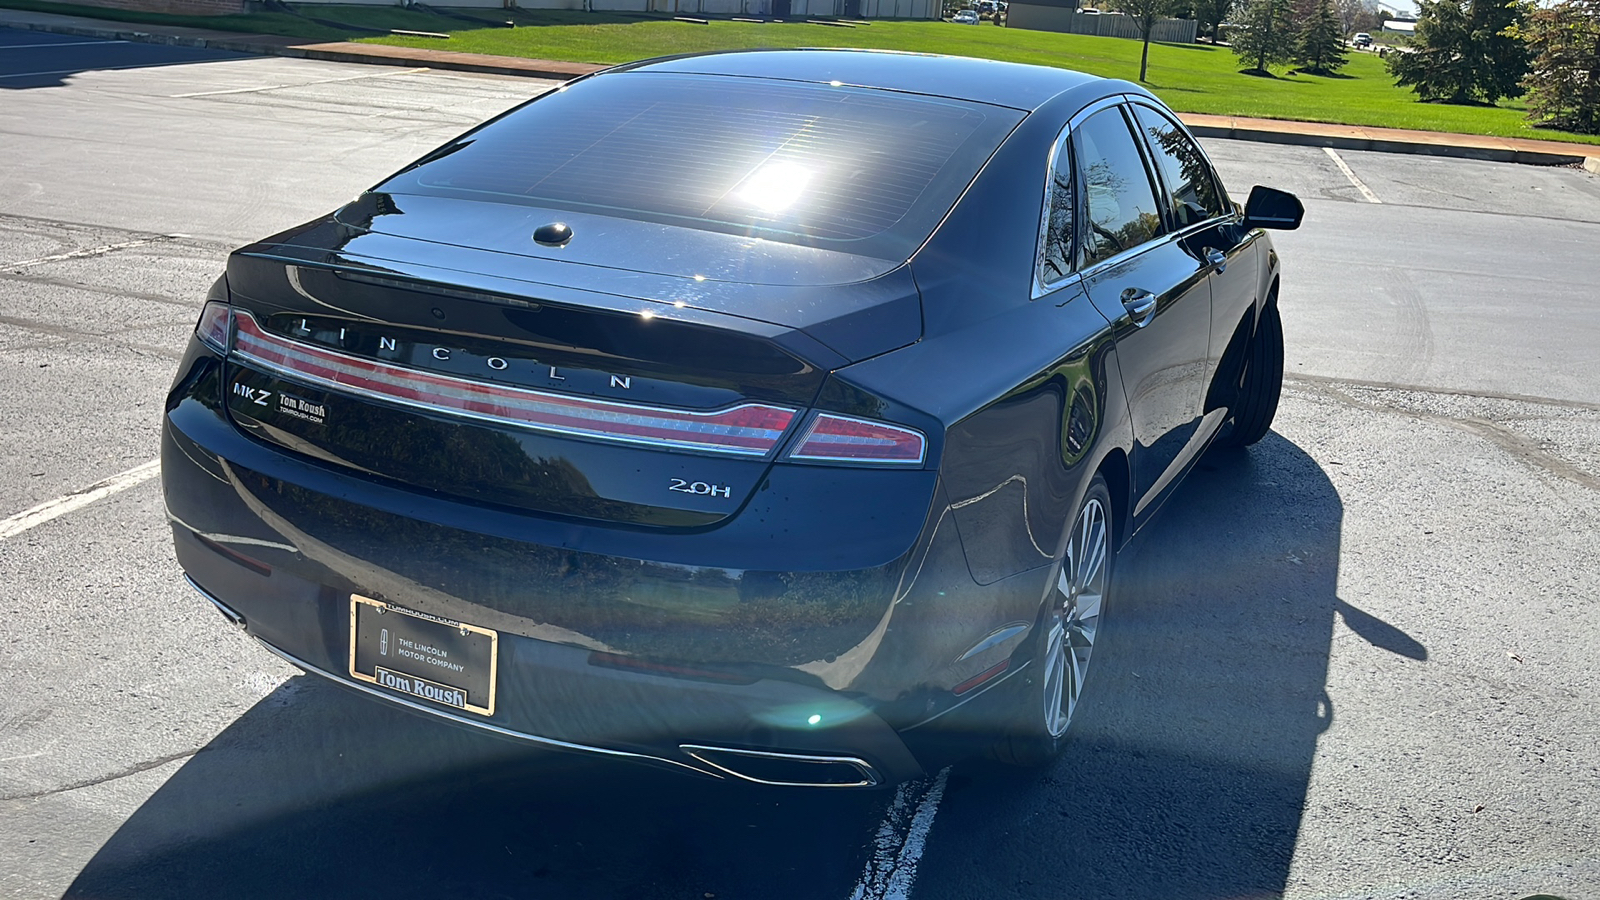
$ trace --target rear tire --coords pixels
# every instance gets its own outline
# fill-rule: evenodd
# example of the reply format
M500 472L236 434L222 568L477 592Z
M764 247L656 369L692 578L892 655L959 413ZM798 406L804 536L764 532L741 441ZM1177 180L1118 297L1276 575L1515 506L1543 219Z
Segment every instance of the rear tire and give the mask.
M1274 295L1268 300L1247 351L1244 371L1230 430L1218 438L1217 445L1224 448L1241 448L1259 442L1269 431L1279 403L1283 375L1284 351L1281 318Z
M1115 567L1115 531L1111 498L1105 478L1095 474L1076 515L1056 576L1036 623L1034 657L1027 675L1024 707L1007 733L995 745L992 755L1001 762L1019 766L1035 767L1047 764L1059 754L1072 721L1079 709Z

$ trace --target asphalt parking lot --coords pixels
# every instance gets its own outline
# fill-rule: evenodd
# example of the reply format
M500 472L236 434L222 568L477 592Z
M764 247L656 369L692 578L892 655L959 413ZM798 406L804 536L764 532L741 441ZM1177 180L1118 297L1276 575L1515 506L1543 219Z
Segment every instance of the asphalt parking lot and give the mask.
M606 898L1371 898L1600 900L1600 467L1600 180L1582 171L1212 140L1206 146L1235 194L1258 182L1297 191L1308 208L1303 230L1274 237L1287 269L1283 299L1289 378L1274 434L1246 454L1209 458L1142 540L1107 626L1106 660L1070 751L1042 774L966 762L893 792L764 791L542 753L415 719L297 673L235 632L180 582L153 469L162 396L206 291L230 248L324 212L445 138L549 86L549 82L264 58L0 30L0 701L0 897L524 896Z

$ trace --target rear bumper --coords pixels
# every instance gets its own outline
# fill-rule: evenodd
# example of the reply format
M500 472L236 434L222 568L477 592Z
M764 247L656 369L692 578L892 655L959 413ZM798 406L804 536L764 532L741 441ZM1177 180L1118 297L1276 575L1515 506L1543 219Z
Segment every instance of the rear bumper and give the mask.
M696 535L655 535L565 524L423 494L333 469L249 439L229 424L205 382L217 364L192 356L168 404L162 443L163 484L178 560L192 584L255 638L297 667L419 712L535 745L650 762L711 776L764 782L866 787L916 777L923 769L891 724L884 702L915 690L924 677L919 660L879 651L906 570L922 571L934 527L887 552L881 525L870 539L852 540L841 532L873 530L870 518L819 530L814 549L769 524ZM500 633L499 701L491 717L439 706L349 678L350 594L356 593ZM831 688L817 668L851 655L864 689ZM763 566L799 557L814 570L781 572Z
M180 549L188 583L237 626L291 665L350 689L438 719L546 749L594 754L722 779L734 778L767 785L868 788L918 777L924 770L895 731L864 705L832 691L766 678L743 684L717 684L595 666L592 652L514 635L502 636L498 710L491 718L454 710L351 679L343 659L324 651L345 638L324 634L310 641L281 637L283 621L267 614L257 626L236 604L265 609L262 600L294 609L293 618L340 619L345 598L315 584L274 572L270 595L258 589L236 596L231 604L199 581L196 571L237 588L236 578L217 565ZM178 527L178 546L205 547ZM280 643L301 643L298 653L286 649Z

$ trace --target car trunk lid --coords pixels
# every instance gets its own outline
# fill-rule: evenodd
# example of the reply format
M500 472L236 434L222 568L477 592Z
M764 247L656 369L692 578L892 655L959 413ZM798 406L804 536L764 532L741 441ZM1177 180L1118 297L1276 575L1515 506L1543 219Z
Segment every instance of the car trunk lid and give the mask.
M664 286L685 280L652 275L606 282L617 293L563 287L521 279L576 280L514 267L511 277L470 274L504 267L505 254L366 232L349 241L348 227L329 219L243 250L230 259L228 280L234 316L228 403L235 425L258 438L340 467L469 500L556 515L645 527L706 528L737 512L756 489L782 444L796 433L827 373L861 354L914 340L920 328L915 289L906 273L868 290L804 287L810 298L793 317L826 334L854 335L863 316L884 321L872 339L843 354L798 328L730 313L740 307L765 314L772 308L759 287L720 282L693 307ZM819 311L830 305L824 293L840 293L832 320ZM384 260L384 256L424 258L428 264ZM546 267L578 268L582 263L544 261Z

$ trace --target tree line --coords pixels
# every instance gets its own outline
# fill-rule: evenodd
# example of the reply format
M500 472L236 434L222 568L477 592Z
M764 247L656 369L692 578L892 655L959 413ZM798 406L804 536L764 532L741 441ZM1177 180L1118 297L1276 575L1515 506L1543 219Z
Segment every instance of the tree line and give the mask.
M1410 51L1389 56L1388 67L1401 86L1408 86L1425 102L1490 105L1501 99L1528 96L1528 118L1537 125L1588 134L1600 134L1600 0L1562 0L1546 6L1525 0L1418 0L1421 9Z
M1529 119L1538 126L1600 135L1600 0L1417 0L1420 11L1410 43L1388 54L1385 64L1400 86L1410 87L1422 102L1491 105L1504 98L1528 97ZM1247 74L1269 77L1274 66L1322 76L1335 75L1348 61L1347 37L1358 31L1378 31L1383 21L1363 0L1119 0L1118 7L1132 17L1146 39L1139 79L1145 81L1150 30L1159 16L1195 18L1201 34L1225 35Z
M1268 74L1269 65L1294 64L1304 71L1322 75L1332 74L1346 62L1345 36L1366 27L1374 28L1382 21L1376 13L1368 11L1361 0L1155 0L1114 0L1117 10L1129 16L1143 38L1139 81L1147 80L1149 37L1156 22L1163 17L1195 19L1198 34L1217 42L1226 29L1240 58L1255 59L1251 74ZM1244 18L1235 24L1229 17L1240 12Z

